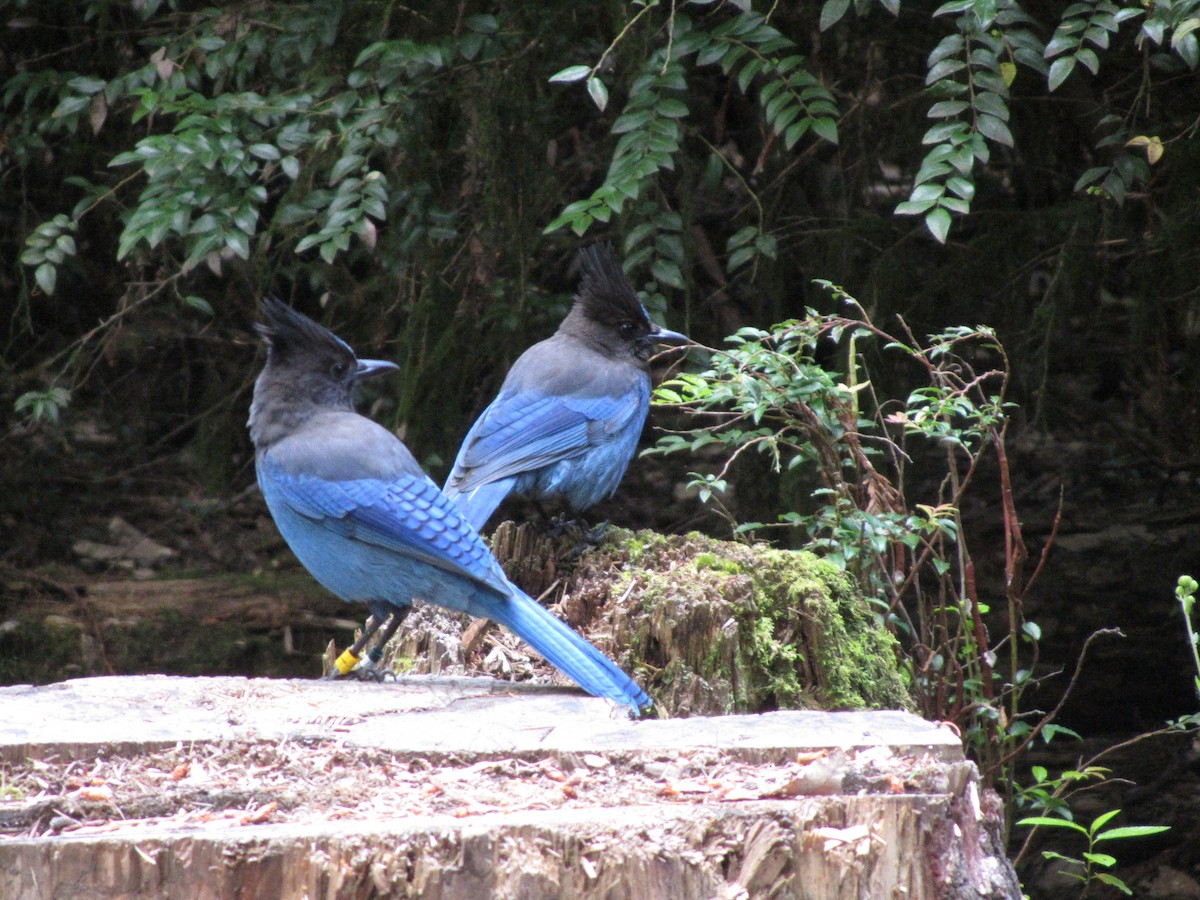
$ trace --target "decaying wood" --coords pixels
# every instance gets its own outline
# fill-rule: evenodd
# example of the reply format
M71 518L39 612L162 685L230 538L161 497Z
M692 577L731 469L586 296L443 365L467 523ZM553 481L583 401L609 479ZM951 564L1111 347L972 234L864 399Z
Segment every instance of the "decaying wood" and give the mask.
M85 679L44 687L0 688L8 721L0 736L5 793L0 801L0 897L412 897L799 898L1003 898L1020 896L999 842L999 812L952 731L901 712L780 712L749 716L633 721L612 705L570 690L508 684L487 679L414 677L386 684L153 676Z

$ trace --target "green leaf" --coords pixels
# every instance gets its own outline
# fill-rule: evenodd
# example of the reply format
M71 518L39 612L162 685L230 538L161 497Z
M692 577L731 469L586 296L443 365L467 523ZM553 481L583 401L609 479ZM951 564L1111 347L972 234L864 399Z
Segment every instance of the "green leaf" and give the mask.
M265 143L256 143L249 146L248 151L251 155L264 160L279 160L282 155L277 147L273 145Z
M301 239L297 244L294 252L301 253L309 249L326 240L326 236L320 232L315 234L311 234Z
M101 91L107 86L108 82L102 79L88 76L78 76L71 79L67 82L69 88L82 94L93 95ZM1176 33L1178 36L1178 29Z
M1022 819L1015 823L1018 826L1041 827L1058 827L1076 831L1082 834L1087 835L1087 829L1076 823L1059 818L1055 818L1035 816Z
M231 230L225 234L224 242L226 246L240 258L245 259L249 259L249 241L247 233L237 230Z
M1091 168L1085 171L1076 182L1073 188L1074 191L1078 191L1107 175L1111 167L1107 166L1100 166Z
M465 22L468 28L479 33L488 35L496 33L499 29L499 23L496 17L490 14L477 14L468 17Z
M1098 73L1100 66L1099 58L1093 50L1085 48L1078 51L1075 58L1079 63L1085 67L1094 75Z
M944 244L948 235L952 219L950 213L943 208L939 207L930 211L925 218L925 224L932 236L940 243Z
M992 115L1006 122L1010 119L1009 109L1003 97L996 93L984 90L975 97L975 107L978 111Z
M340 158L335 164L329 175L329 184L336 185L352 171L361 167L365 161L362 155L351 153Z
M1049 90L1053 91L1063 84L1073 71L1075 64L1075 56L1067 56L1057 60L1051 65L1048 77L1048 84Z
M568 83L578 81L588 77L591 72L591 67L584 65L574 65L563 69L553 75L549 78L549 82L554 83Z
M1127 896L1133 896L1133 891L1119 878L1109 873L1093 873L1092 878L1102 883L1115 887Z
M834 119L822 118L812 120L812 130L826 141L835 145L839 143L837 125Z
M951 0L936 9L933 14L935 16L958 14L970 10L974 5L976 0Z
M928 199L930 200L918 201L909 200L899 203L893 212L898 215L918 215L924 213L932 207L936 203L936 199Z
M941 80L966 68L966 64L964 60L953 58L948 58L940 61L930 68L925 80L925 85L932 85Z
M52 118L62 118L79 112L90 107L91 103L90 97L78 95L72 95L63 98L51 114Z
M1097 842L1104 840L1109 840L1148 836L1161 833L1170 830L1170 826L1126 826L1106 830L1096 835L1094 839Z
M1061 734L1065 735L1078 741L1082 741L1082 737L1075 731L1066 726L1053 723L1047 723L1042 729L1041 733L1044 743L1049 743L1056 737Z
M920 184L913 190L910 199L915 202L919 202L927 200L931 200L935 201L944 196L945 190L944 186L934 183Z
M35 271L35 280L37 284L46 295L53 295L56 286L57 270L55 265L47 262L39 266Z
M807 131L812 123L812 119L804 118L798 122L788 127L785 133L785 147L790 150L794 145Z
M738 85L740 90L745 93L754 77L764 68L764 61L759 59L753 59L744 66L737 76ZM760 102L765 103L769 98L766 92L772 86L782 86L782 82L773 82L772 84L768 84L760 94ZM774 88L778 91L778 87Z
M740 247L749 243L754 240L758 233L757 226L750 225L740 229L731 236L727 242L727 247L732 248Z
M850 4L850 0L826 0L821 11L819 23L819 31L825 31L841 20L849 8Z
M1172 49L1178 50L1181 42L1189 35L1200 27L1200 17L1191 17L1178 24L1174 29L1171 40L1171 45Z
M945 118L955 116L968 109L970 105L967 101L957 100L945 100L934 104L927 114L927 118Z
M582 236L588 229L593 224L594 220L591 215L581 215L571 220L571 229L577 235Z
M614 134L623 134L640 128L647 124L653 117L653 112L647 108L634 111L627 111L618 118L611 129Z
M732 49L733 45L725 41L712 41L698 54L696 62L697 66L705 66L717 63L723 63L723 59L728 52Z
M991 140L1009 147L1013 147L1013 139L1007 124L993 115L982 114L977 117L976 126L978 131Z
M975 193L975 186L973 182L966 178L959 176L954 176L946 179L946 186L948 190L965 200L971 200Z
M1112 809L1104 812L1096 816L1089 827L1089 831L1094 833L1101 828L1109 821L1120 813L1121 809Z
M209 302L203 298L195 295L188 295L183 298L183 302L188 306L196 310L209 317L215 317L215 311Z
M727 266L727 270L732 273L753 259L756 254L756 248L749 246L736 249L730 254Z
M587 90L591 98L600 111L603 112L607 105L609 96L607 88L600 79L592 77L588 79L586 83Z
M1182 58L1189 68L1194 70L1200 62L1200 41L1197 41L1196 33L1189 33L1173 44L1176 53Z
M655 279L661 283L680 289L685 287L679 266L673 262L659 258L651 265L651 272Z
M682 101L672 98L662 98L656 103L654 108L656 113L660 116L675 119L686 117L689 111L687 107Z
M962 52L965 46L964 39L961 34L956 33L945 36L930 54L925 65L932 68L936 63L945 58Z

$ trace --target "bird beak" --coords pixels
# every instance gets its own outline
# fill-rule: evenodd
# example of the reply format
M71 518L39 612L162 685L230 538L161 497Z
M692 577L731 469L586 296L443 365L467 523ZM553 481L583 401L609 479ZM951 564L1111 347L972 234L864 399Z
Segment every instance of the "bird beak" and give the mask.
M400 369L398 365L389 361L365 359L359 359L356 374L358 378L364 378L373 376Z
M659 327L650 333L651 339L656 343L679 346L690 344L690 340L686 335L663 328Z

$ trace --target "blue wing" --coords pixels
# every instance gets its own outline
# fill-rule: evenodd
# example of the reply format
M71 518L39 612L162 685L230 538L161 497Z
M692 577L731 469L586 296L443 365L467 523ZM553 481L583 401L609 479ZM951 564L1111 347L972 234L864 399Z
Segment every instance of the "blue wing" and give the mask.
M453 505L425 475L402 474L392 480L366 479L331 481L305 474L291 474L267 454L259 459L259 479L273 513L278 503L315 524L342 537L467 578L497 592L496 578L504 578L486 545Z
M505 395L501 393L470 430L456 461L449 485L456 492L467 493L480 485L538 469L585 453L591 448L616 437L639 412L638 397L568 397L518 393Z
M639 380L620 396L567 396L516 392L500 394L469 431L445 486L446 495L455 499L473 526L480 529L511 489L536 495L564 494L576 509L583 509L614 492L634 451L648 408L648 385Z

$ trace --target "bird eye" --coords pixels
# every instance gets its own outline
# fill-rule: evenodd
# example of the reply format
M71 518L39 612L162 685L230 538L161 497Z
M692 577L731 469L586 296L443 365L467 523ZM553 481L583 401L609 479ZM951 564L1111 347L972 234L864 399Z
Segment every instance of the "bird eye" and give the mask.
M635 337L637 330L637 323L630 321L626 321L619 326L619 332L623 337L628 338Z
M339 378L343 377L346 374L348 367L345 362L335 362L331 368L331 373L334 377Z

